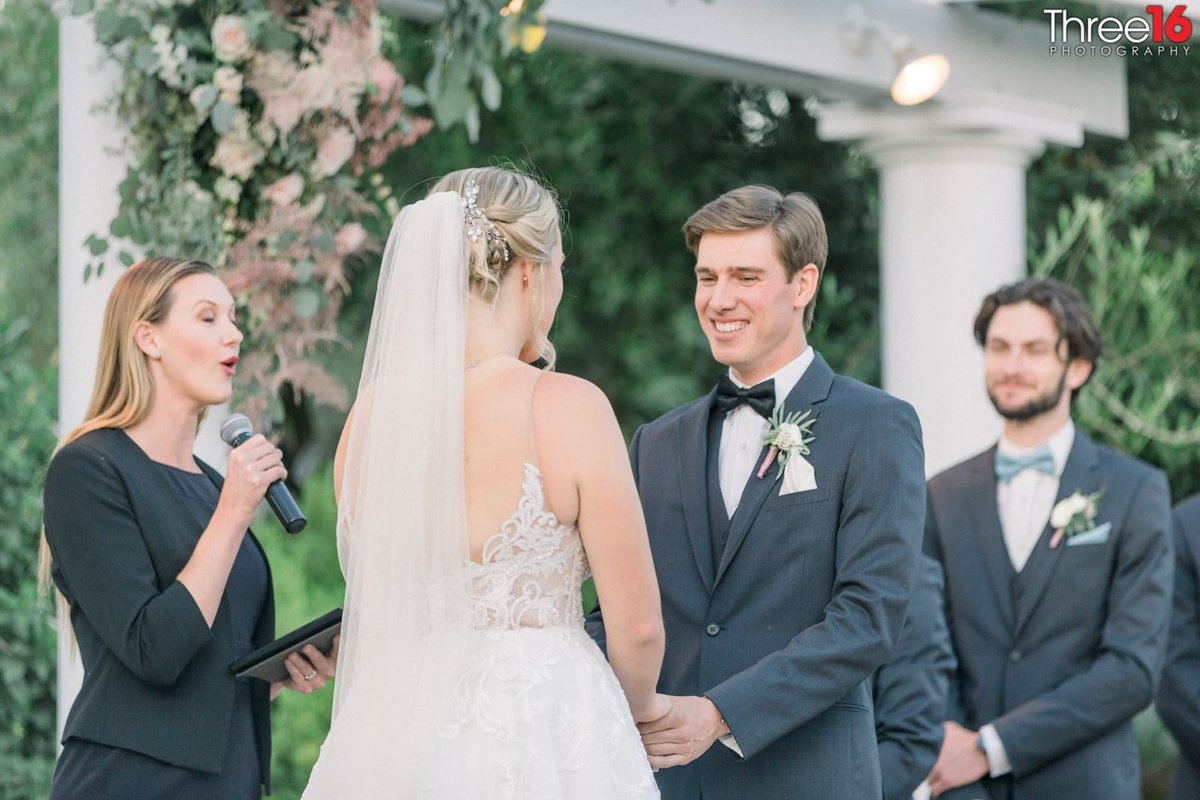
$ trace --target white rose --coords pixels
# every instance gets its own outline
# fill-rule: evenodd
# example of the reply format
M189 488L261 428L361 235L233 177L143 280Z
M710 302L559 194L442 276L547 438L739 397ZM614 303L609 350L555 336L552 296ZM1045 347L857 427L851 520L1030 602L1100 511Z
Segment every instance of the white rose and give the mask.
M1052 528L1061 529L1068 525L1077 514L1086 510L1088 506L1088 499L1080 493L1076 492L1055 505L1052 511L1050 521Z
M262 191L262 197L280 207L291 205L300 197L304 189L304 180L300 175L290 174L272 183Z
M223 176L217 178L214 184L214 190L216 195L223 200L232 203L236 203L240 198L243 189L242 184L237 181L227 177Z
M321 176L330 176L336 173L353 155L356 144L356 140L353 133L348 129L342 126L337 126L326 135L319 144L316 157L318 171Z
M229 15L220 15L214 22L211 33L214 51L218 60L231 63L240 61L248 55L250 48L250 44L243 19L239 16Z
M165 42L170 38L170 30L166 25L160 24L156 24L151 29L149 34L152 41L160 43Z
M245 181L249 178L254 168L265 156L264 150L249 136L248 131L235 125L219 140L215 151L210 161L211 165L221 170L226 176Z
M235 68L228 66L223 66L216 69L213 76L213 84L219 92L222 100L233 105L239 105L240 97L243 87L243 77Z
M216 99L216 94L211 90L215 89L209 84L200 84L193 88L189 96L189 100L193 106L199 113L204 114L210 110Z
M774 446L783 451L789 450L799 445L802 440L802 435L798 425L788 423L784 423L779 426L777 434L774 440Z

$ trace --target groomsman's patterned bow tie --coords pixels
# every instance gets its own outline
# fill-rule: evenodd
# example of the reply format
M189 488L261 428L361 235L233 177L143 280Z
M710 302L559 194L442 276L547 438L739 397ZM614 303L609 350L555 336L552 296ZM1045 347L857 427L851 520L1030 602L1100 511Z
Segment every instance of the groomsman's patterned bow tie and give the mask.
M1018 474L1026 469L1033 469L1053 477L1056 473L1054 460L1048 446L1044 445L1023 456L1014 456L997 451L995 455L995 470L997 478L1003 482L1008 483Z
M726 375L722 375L717 385L716 405L721 412L728 412L733 410L743 403L747 404L757 413L769 420L775 407L775 400L774 379L767 380L748 388L742 388L738 386Z

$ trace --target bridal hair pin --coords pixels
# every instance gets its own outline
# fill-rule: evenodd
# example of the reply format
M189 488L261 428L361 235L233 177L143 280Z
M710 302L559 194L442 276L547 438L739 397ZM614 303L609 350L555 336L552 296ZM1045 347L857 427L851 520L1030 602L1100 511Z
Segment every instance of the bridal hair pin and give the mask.
M499 245L503 263L507 264L510 257L506 239L497 226L478 208L477 201L480 186L473 180L467 183L461 201L467 234L473 242L478 241L481 236L486 236L489 243L495 243Z

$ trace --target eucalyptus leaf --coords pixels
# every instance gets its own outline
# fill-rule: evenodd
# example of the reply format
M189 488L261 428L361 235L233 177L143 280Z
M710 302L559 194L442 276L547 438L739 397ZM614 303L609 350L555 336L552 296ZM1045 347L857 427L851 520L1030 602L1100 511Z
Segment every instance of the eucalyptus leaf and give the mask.
M312 286L301 286L292 293L292 301L293 309L297 316L305 319L310 318L319 310L321 303L321 294Z
M106 239L99 237L95 234L90 234L85 242L92 256L99 256L104 254L108 248L108 242Z
M81 15L89 13L95 8L95 4L94 0L74 0L72 7L72 15Z
M96 38L101 42L108 42L114 38L119 25L120 15L116 8L108 5L97 10L94 20L94 27Z
M293 266L293 270L296 281L302 283L310 281L315 271L315 263L309 258L297 260Z
M400 91L400 98L406 105L415 106L422 106L428 104L428 98L425 92L417 86L410 84L406 84Z
M127 267L132 266L135 260L132 254L127 251L121 250L118 255L118 258L123 265Z
M223 101L219 101L213 108L211 115L211 123L214 130L217 134L222 135L226 133L231 127L236 115L237 110L233 105Z
M493 112L499 108L501 100L501 84L495 72L489 64L483 64L478 71L481 84L481 98L485 107Z
M335 240L333 235L327 230L322 230L311 238L310 242L313 248L317 250L327 252L332 251L335 247Z
M216 87L212 85L206 85L197 98L198 104L198 111L203 114L207 112L216 101L218 97L218 91Z
M130 15L121 15L117 20L114 35L120 39L128 39L133 38L142 33L145 29L141 21L138 17Z
M479 104L473 102L466 110L463 121L466 128L469 140L473 143L477 143L481 125L480 118Z
M134 66L139 70L143 72L150 72L159 64L159 58L152 45L148 43L142 43L137 48L134 55Z
M265 49L269 49L289 51L293 49L300 40L293 32L274 25L264 25L259 38L260 45Z

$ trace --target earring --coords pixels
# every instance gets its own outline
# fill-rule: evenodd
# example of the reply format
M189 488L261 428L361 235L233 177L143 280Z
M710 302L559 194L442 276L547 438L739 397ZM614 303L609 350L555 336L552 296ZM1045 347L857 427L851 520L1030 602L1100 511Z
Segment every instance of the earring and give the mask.
M522 279L524 288L528 288L529 286L529 277L524 275Z
M157 360L161 358L161 353L157 349L149 354L151 358Z

